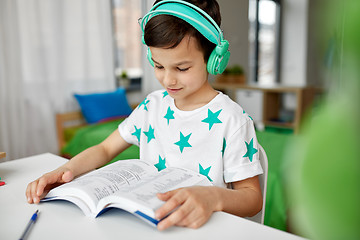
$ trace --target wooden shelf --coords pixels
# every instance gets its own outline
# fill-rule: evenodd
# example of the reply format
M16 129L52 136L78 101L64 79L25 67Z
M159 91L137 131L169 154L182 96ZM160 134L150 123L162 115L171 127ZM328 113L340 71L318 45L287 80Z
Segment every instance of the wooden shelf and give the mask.
M277 84L268 85L250 84L227 83L218 83L216 82L211 85L216 89L233 89L231 90L238 89L258 90L260 90L266 92L297 92L300 90L305 88L306 87L289 86Z
M247 84L229 83L220 83L216 82L211 85L216 89L226 91L229 96L234 100L236 99L236 90L259 90L263 92L263 123L267 126L271 126L275 127L293 129L295 133L299 133L301 121L305 111L307 110L312 103L316 92L320 92L319 90L311 87L289 86L276 84L272 85ZM295 95L296 99L296 107L294 113L294 120L291 122L282 122L272 121L272 119L280 119L280 112L282 105L282 95L286 93L290 93Z

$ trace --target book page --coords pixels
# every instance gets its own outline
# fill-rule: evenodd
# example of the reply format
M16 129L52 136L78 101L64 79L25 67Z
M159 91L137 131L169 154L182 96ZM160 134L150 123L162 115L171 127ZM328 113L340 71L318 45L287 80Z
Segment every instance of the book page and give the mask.
M46 197L50 198L55 196L59 196L66 200L65 195L69 196L78 197L88 204L91 211L94 214L96 210L96 206L99 200L114 193L118 192L121 188L125 188L129 186L134 185L137 183L148 174L152 174L157 172L157 170L152 164L135 159L131 160L121 160L89 173L79 177L72 181L51 190Z
M206 177L202 175L189 170L178 168L166 168L157 174L145 178L138 184L130 188L126 188L121 191L103 199L99 203L99 208L106 206L106 203L112 202L110 206L119 207L131 212L140 211L154 219L154 211L159 208L164 202L157 198L156 194L160 192L164 192L184 187L194 186L192 185L208 186L212 185Z

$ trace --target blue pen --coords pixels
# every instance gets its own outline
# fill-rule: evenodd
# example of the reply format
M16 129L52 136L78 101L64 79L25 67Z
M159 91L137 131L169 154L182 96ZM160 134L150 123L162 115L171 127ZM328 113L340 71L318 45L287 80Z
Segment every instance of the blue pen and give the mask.
M24 240L26 236L31 228L31 227L35 222L37 218L39 211L40 210L36 210L36 211L32 216L25 229L22 235L19 240Z

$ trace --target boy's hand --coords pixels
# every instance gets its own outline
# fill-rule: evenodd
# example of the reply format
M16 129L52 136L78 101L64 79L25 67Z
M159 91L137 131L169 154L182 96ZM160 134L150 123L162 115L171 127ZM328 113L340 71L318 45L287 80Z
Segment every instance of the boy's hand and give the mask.
M73 173L68 169L64 167L61 167L51 172L45 174L41 177L34 181L28 184L26 191L26 196L28 203L39 203L42 198L53 188L67 182L70 182L74 177L73 178Z
M209 187L193 186L195 187L182 188L164 193L158 193L158 198L163 201L166 201L163 206L158 209L155 214L157 219L161 219L166 216L171 212L172 212L169 216L160 222L157 226L159 230L164 230L174 225L194 228L198 228L208 221L208 220L214 211L218 211L219 207L217 205L218 201L217 198L217 194L214 194L216 187Z

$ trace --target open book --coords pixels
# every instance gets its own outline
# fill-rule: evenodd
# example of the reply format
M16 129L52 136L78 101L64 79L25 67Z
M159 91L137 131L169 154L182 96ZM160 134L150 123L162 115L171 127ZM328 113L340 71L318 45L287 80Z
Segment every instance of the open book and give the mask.
M155 219L155 212L164 202L157 198L156 193L170 191L178 188L196 185L205 186L210 186L212 185L206 177L190 170L179 168L167 168L159 172L155 166L149 163L135 159L130 160L121 160L81 176L68 183L62 185L53 189L41 200L42 202L54 200L66 200L75 204L88 216L96 217L106 210L113 207L122 209L129 212L151 224L156 226L159 220Z

